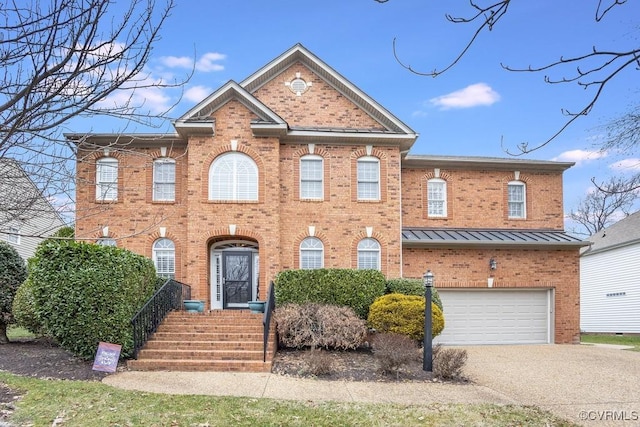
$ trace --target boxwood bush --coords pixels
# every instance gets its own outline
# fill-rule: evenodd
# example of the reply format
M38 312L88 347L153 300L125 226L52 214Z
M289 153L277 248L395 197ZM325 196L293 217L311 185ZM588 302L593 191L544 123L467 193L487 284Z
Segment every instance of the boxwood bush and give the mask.
M6 331L7 326L14 321L12 313L12 306L15 295L19 287L26 278L27 274L25 263L14 247L4 241L0 241L0 343L8 342Z
M385 279L381 272L376 270L328 269L314 269L312 270L288 270L280 272L276 277L274 289L277 307L289 303L303 304L310 302L351 307L361 319L366 319L371 304L379 297L385 294Z
M379 332L394 333L405 335L415 340L422 341L424 337L425 305L425 298L413 295L405 295L397 293L393 293L378 298L372 305L369 313L368 320L369 326ZM442 312L436 304L432 302L432 337L438 336L444 328L444 320Z
M35 301L33 295L33 282L28 278L18 289L14 298L12 309L15 320L18 325L26 329L37 336L46 335L44 328L37 315Z
M35 310L47 333L56 339L62 347L81 357L89 359L94 357L99 341L122 344L122 356L130 355L133 346L132 329L130 323L131 318L153 293L156 281L155 269L152 260L120 248L70 241L45 242L37 249L34 262L29 264Z
M420 279L414 279L398 278L396 279L389 279L386 283L386 294L397 293L408 295L414 295L424 297L425 293L425 289L423 281ZM442 303L436 288L432 287L432 302L438 306L442 312L443 308Z

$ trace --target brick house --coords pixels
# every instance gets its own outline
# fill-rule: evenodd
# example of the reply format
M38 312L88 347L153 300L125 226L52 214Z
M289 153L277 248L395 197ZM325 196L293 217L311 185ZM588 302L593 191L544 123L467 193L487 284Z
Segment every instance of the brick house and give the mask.
M76 237L124 247L154 259L158 272L190 285L193 298L203 299L210 310L246 307L248 301L264 297L271 279L281 270L296 268L377 268L387 277L419 278L430 268L444 303L447 327L440 340L447 343L570 343L579 340L579 250L583 243L563 233L562 174L572 163L493 158L451 157L408 154L418 134L299 43L241 82L228 82L173 123L176 133L123 135L105 134L67 135L78 144Z

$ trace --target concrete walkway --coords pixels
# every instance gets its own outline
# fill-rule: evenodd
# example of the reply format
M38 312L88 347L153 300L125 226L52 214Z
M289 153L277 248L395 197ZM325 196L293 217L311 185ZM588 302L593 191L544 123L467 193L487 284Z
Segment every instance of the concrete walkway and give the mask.
M537 345L533 346L483 346L465 347L470 357L465 372L472 379L472 384L453 384L410 382L399 383L331 381L292 378L268 373L225 373L153 372L126 371L106 377L103 382L119 388L162 393L236 396L311 401L334 401L411 404L446 403L484 403L534 405L574 422L588 426L610 425L615 426L640 425L640 353L601 346L575 345Z

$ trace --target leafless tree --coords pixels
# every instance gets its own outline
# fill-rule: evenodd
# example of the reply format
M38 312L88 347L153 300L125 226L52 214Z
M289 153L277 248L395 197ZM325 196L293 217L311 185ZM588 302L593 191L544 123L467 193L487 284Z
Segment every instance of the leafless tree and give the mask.
M588 114L600 98L609 83L621 74L624 70L633 69L640 70L640 47L628 49L602 49L591 45L585 53L573 56L563 56L544 65L519 68L501 64L504 69L516 72L537 72L546 73L556 69L562 76L558 78L544 77L545 81L550 84L573 83L585 89L593 89L593 94L584 106L574 111L564 109L563 113L568 117L565 123L545 141L531 146L526 142L518 144L518 151L514 155L529 153L550 143L569 126L580 117ZM393 50L396 60L404 67L413 73L424 76L437 77L454 67L472 47L481 34L491 30L507 17L512 0L468 0L472 11L469 16L464 17L447 14L446 19L453 24L469 24L475 26L475 30L468 41L447 65L428 71L421 71L409 65L399 56L397 48L398 39L393 41ZM624 5L629 0L598 0L594 15L595 22L601 22L612 9ZM373 0L379 3L386 3L391 0ZM635 138L639 137L635 128ZM575 7L584 7L580 4Z
M637 188L640 184L640 174L636 174L631 180L625 177L616 177L610 178L605 182L600 184L582 200L576 210L572 210L568 216L573 221L582 227L578 230L572 230L577 234L589 236L594 234L621 219L633 213L635 204L640 198L640 193Z
M174 6L173 0L131 0L127 2L115 2L107 0L10 0L3 3L0 14L0 159L15 159L40 190L46 190L45 197L73 201L74 153L75 147L62 136L73 119L100 117L116 117L152 126L167 113L154 111L133 95L141 90L181 86L188 78L170 82L153 79L145 68L163 26ZM0 203L5 221L39 214L28 206L10 206ZM6 182L10 177L0 176Z

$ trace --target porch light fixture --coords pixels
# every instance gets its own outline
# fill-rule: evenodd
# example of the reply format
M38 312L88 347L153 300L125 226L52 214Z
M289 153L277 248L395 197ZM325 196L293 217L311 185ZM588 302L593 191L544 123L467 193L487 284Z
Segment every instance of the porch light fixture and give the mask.
M493 257L489 260L489 264L490 270L496 270L497 268L497 262Z
M425 315L424 328L423 351L423 371L432 372L433 370L433 359L432 336L432 289L434 281L434 276L430 270L427 270L423 277L425 292Z

